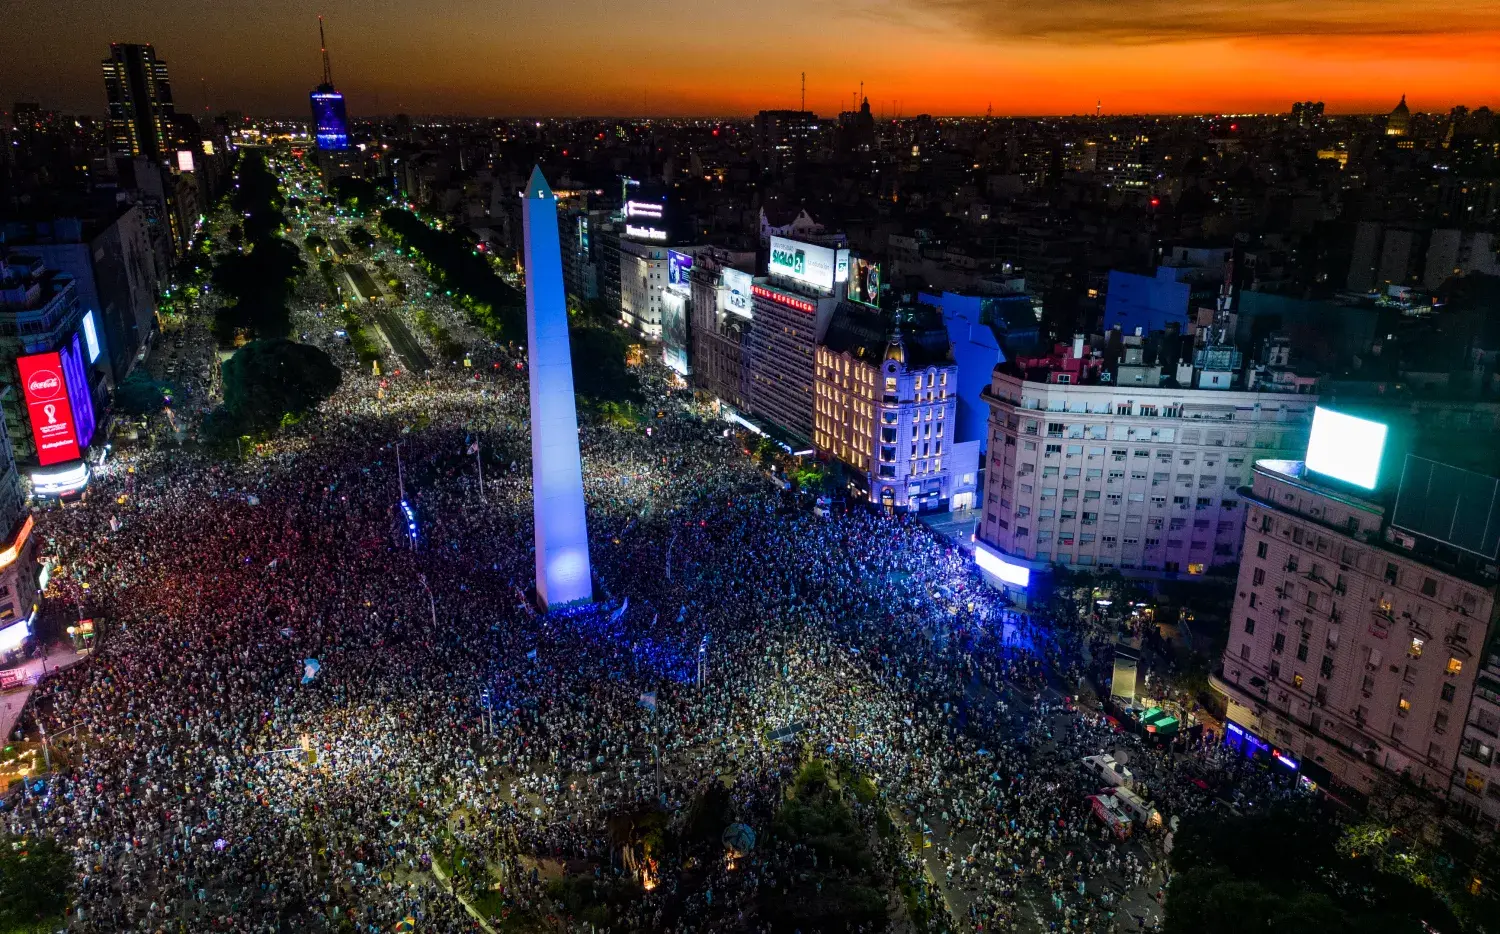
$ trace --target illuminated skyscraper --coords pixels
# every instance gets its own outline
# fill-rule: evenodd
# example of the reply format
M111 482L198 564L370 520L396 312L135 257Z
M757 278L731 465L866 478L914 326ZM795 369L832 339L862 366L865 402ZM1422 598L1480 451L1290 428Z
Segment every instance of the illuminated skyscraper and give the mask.
M124 156L138 156L160 161L167 157L172 138L172 125L175 112L166 63L158 59L151 44L111 43L110 56L102 61L108 108L106 127L106 141L111 153Z
M310 93L310 99L316 147L322 150L345 150L349 148L346 111L343 95L335 89L331 77L331 67L324 37L323 18L319 16L320 43L323 67L323 82Z
M526 269L527 325L534 504L536 581L539 603L550 608L591 599L592 587L576 409L557 217L557 200L537 166L523 195L523 222Z

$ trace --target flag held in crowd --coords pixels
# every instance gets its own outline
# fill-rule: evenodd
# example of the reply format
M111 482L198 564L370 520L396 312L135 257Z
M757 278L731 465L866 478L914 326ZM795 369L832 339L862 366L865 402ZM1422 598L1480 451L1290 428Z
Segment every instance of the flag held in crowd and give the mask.
M321 664L317 659L311 658L306 658L303 663L304 667L304 671L301 683L305 685L312 682L319 675L321 668Z
M639 702L639 706L646 708L655 713L657 709L657 697L656 692L645 692L640 695Z

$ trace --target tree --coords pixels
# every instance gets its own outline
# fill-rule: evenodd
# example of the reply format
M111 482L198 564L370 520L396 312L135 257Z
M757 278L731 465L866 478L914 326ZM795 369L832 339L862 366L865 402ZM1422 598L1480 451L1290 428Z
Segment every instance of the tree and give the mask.
M304 240L305 245L317 254L327 247L327 240L315 231L307 234Z
M114 403L116 410L128 415L142 416L161 410L169 387L152 379L138 368L116 387Z
M369 250L374 244L374 238L362 225L355 225L349 229L348 235L348 239L353 246L362 250Z
M1167 934L1238 934L1295 928L1315 930L1322 934L1423 934L1425 923L1442 932L1461 930L1452 914L1430 890L1420 888L1411 881L1380 869L1370 858L1353 858L1339 849L1339 828L1310 805L1295 805L1232 818L1216 812L1189 816L1175 835L1170 861L1176 873L1168 889L1165 911Z
M40 928L65 910L73 877L71 856L53 838L17 837L0 835L0 931L32 931Z
M274 429L286 415L306 412L331 395L341 384L342 374L324 351L316 347L283 339L269 339L249 342L223 365L224 410L233 422L216 422L215 432L233 430L237 433L264 432Z

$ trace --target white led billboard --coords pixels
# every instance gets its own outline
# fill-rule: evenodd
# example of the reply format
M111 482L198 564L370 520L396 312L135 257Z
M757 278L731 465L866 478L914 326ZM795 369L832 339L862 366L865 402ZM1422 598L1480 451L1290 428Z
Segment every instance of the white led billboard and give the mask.
M1386 424L1352 416L1319 406L1315 410L1305 461L1308 470L1369 490L1374 489L1378 479L1382 455L1388 432Z
M783 276L806 284L827 293L831 293L835 284L836 262L836 250L779 237L771 237L768 270L771 275Z

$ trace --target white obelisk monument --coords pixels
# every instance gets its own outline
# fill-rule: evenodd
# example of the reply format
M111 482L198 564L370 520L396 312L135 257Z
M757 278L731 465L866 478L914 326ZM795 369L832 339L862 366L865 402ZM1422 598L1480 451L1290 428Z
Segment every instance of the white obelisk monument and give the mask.
M546 610L592 598L592 587L578 431L555 196L537 166L523 195L523 210L535 536L536 586L539 601Z

